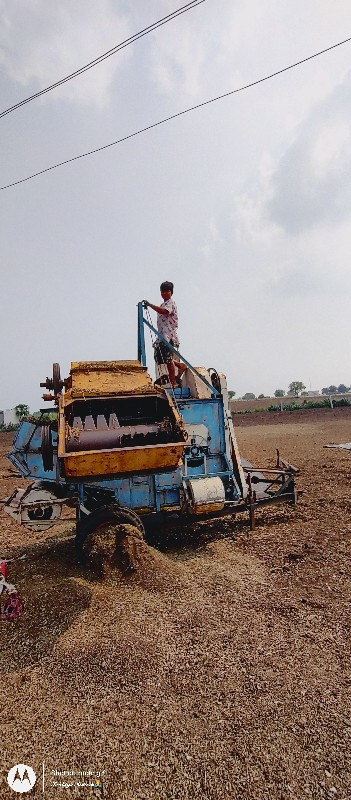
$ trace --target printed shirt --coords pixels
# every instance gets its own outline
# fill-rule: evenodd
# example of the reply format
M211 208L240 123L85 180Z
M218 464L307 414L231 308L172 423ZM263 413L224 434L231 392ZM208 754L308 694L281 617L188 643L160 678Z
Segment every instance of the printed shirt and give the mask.
M176 302L170 298L170 299L161 304L161 308L165 308L169 311L169 315L163 314L157 314L157 326L158 330L164 337L168 341L172 340L175 346L179 347L178 330L178 316Z

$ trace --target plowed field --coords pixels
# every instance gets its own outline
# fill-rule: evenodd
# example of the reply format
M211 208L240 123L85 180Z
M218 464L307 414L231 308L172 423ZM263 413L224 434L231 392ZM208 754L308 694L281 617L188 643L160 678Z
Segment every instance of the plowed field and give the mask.
M273 464L277 446L283 456L301 469L297 488L304 490L297 507L277 506L257 512L257 529L251 533L245 517L202 523L176 537L157 531L157 541L141 544L140 570L128 578L117 573L102 582L74 562L73 522L67 519L45 534L31 534L4 514L0 515L0 555L19 558L10 565L10 577L26 602L26 611L16 624L0 623L0 660L2 699L2 750L1 798L15 797L5 781L8 770L17 763L29 764L36 771L37 781L28 797L42 798L42 770L45 762L45 799L102 797L111 800L323 800L351 798L351 672L350 661L351 539L351 452L323 449L325 443L351 441L351 409L305 413L260 422L259 414L235 420L241 454L259 466ZM4 476L10 466L3 456L10 446L12 435L0 433L0 499L22 482ZM102 771L103 791L91 788L89 772Z

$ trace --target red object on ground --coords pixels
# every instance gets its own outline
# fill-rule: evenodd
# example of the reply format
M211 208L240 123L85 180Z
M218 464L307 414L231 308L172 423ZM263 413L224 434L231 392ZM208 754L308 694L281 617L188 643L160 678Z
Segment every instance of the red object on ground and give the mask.
M0 598L0 607L1 611L0 615L0 619L5 621L9 621L14 622L21 615L24 609L23 604L21 600L18 596L16 591L7 594L4 598L4 606L2 606L1 601L1 595Z
M6 561L2 559L0 562L0 574L2 575L2 579L0 579L0 620L15 622L24 610L24 605L22 601L18 596L15 586L6 581L7 571L7 565Z

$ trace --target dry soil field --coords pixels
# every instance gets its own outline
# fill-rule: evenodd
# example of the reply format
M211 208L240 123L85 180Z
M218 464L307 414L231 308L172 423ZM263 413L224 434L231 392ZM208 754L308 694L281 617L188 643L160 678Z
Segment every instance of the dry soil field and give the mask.
M259 419L259 414L235 420L241 453L254 462L267 465L274 460L275 447L302 470L297 486L304 491L297 508L279 506L257 512L257 529L251 534L246 518L202 524L173 541L158 532L163 552L144 544L139 572L128 578L118 575L103 583L75 564L71 523L68 519L46 534L29 534L3 513L0 517L0 556L17 556L26 553L28 558L13 563L10 575L26 601L26 612L17 624L1 623L2 754L1 799L16 796L6 785L7 770L16 763L30 764L37 772L37 784L28 797L42 798L42 761L45 765L47 800L94 797L94 790L87 787L55 787L53 783L76 782L77 777L56 778L52 770L103 770L104 800L322 800L351 798L350 740L351 736L350 605L351 591L351 452L323 449L324 443L351 441L351 409L342 409ZM0 498L21 482L0 477ZM11 435L0 434L1 456L9 447ZM8 469L8 462L1 458L0 476Z

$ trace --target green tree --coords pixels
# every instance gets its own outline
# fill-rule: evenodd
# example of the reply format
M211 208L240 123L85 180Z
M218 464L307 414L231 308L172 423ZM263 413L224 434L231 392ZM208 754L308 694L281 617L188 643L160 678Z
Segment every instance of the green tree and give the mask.
M26 404L18 404L15 408L16 414L19 420L21 420L25 417L29 415L29 406Z
M255 394L249 392L245 394L242 399L245 400L251 400L256 399Z
M261 394L258 395L258 399L264 399L265 397L265 395L261 393Z
M236 392L232 390L231 390L229 391L228 392L228 396L230 400L233 399L234 396L235 398Z
M282 389L276 389L274 393L274 396L278 398L280 397L284 397L285 395L285 391Z
M306 389L305 385L300 381L294 381L290 383L289 388L289 394L296 396L298 396L302 391Z
M345 393L349 391L349 387L343 384L340 384L337 389L338 393Z

